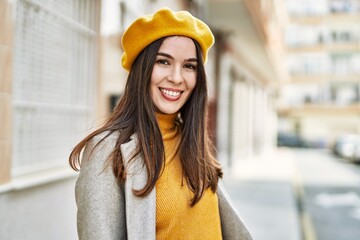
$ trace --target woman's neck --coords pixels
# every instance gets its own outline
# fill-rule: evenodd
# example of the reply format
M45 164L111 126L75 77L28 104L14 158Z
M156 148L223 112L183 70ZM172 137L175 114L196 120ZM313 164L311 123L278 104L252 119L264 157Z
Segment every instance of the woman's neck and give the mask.
M170 114L156 113L156 116L160 130L162 135L172 132L175 130L175 122L178 115L178 113Z

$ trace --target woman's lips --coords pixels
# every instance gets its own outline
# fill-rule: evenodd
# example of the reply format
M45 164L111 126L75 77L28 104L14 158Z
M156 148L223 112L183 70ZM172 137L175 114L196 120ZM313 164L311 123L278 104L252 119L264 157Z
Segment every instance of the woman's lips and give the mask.
M167 100L172 101L176 101L180 98L183 91L174 89L170 89L160 88L159 89L163 97Z

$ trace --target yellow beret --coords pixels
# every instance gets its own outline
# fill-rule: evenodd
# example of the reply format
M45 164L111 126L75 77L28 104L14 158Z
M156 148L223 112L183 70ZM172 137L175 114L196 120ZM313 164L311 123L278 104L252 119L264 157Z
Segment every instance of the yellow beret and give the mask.
M151 15L146 15L135 20L127 29L123 34L121 42L124 52L122 56L122 66L129 71L134 61L140 52L150 44L156 40L168 36L185 36L193 39L197 41L201 48L204 60L206 62L208 51L214 42L214 37L209 27L202 21L196 18L186 11L181 11L175 12L167 8L163 8Z

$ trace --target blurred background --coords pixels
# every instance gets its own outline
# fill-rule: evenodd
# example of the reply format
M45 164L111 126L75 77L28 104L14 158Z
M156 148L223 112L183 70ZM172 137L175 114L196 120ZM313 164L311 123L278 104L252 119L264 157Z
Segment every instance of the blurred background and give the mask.
M268 239L285 240L345 240L360 239L360 112L360 0L116 0L0 0L0 239L76 239L76 211L74 188L77 174L68 167L67 158L74 145L103 122L121 97L126 81L127 73L121 67L120 60L122 52L120 41L123 31L136 18L165 6L177 10L187 10L208 24L216 37L216 43L210 52L206 68L210 86L209 125L211 136L218 150L217 155L225 170L224 183L236 207L256 240Z

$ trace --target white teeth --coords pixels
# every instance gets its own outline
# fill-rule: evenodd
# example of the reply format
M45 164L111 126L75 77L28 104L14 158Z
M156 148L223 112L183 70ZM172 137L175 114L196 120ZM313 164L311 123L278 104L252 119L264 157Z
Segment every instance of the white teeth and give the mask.
M173 97L179 96L181 92L170 91L165 89L161 89L163 88L159 89L165 94Z

